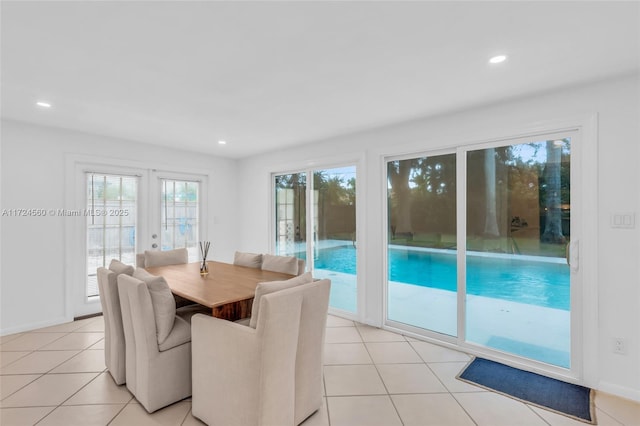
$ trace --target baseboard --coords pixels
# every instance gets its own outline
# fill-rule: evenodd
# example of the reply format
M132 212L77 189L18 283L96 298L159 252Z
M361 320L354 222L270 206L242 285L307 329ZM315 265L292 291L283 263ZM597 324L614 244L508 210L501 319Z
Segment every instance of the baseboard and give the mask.
M73 321L81 320L101 316L104 314L101 312L97 312L99 313L94 313L80 316L76 317L74 317Z
M600 381L596 390L617 396L637 402L640 402L640 390L630 388L626 387L603 381Z
M0 336L3 336L18 333L30 331L37 329L42 328L58 325L73 321L73 318L59 317L54 319L43 321L36 322L25 324L18 326L0 329Z

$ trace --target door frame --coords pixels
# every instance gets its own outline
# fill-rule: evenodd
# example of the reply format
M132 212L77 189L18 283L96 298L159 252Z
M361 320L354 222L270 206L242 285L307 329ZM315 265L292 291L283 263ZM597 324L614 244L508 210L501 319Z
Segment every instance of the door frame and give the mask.
M205 169L177 168L163 166L159 167L154 164L117 158L70 154L65 154L65 209L80 210L86 208L86 191L85 172L96 172L110 174L119 174L139 177L137 217L136 253L148 245L142 243L150 241L151 226L148 219L152 201L152 186L151 178L156 172L170 176L200 175L203 181L209 182L212 171ZM87 241L86 222L75 216L64 221L64 261L65 299L65 319L70 322L75 318L99 313L102 309L99 297L86 297L86 278L87 274L86 257ZM200 191L206 200L200 204L201 223L206 227L208 220L207 213L209 209L208 200L208 186ZM200 236L206 235L201 229Z
M457 344L457 336L452 336L435 331L418 327L392 320L388 317L389 299L389 258L388 253L389 249L388 232L389 211L388 198L388 163L392 161L400 161L414 158L429 157L433 157L453 154L458 156L456 147L448 147L446 148L437 148L430 150L422 150L411 153L404 152L399 155L394 155L384 156L383 161L383 168L382 172L385 183L382 201L384 205L382 209L383 213L383 248L384 252L382 257L383 273L384 281L383 286L383 324L397 330L407 331L421 337L444 343L453 347ZM458 194L458 179L457 175L459 166L458 162L456 162L456 194ZM456 239L460 231L456 223ZM456 320L459 326L460 317L457 317ZM456 203L460 202L456 198ZM455 249L457 254L459 249ZM457 310L459 313L459 306Z
M209 178L208 174L195 173L191 172L182 172L152 169L149 175L149 193L150 207L148 218L148 232L145 233L145 239L138 240L145 243L138 249L153 250L152 243L158 243L158 249L162 250L162 242L160 230L161 224L161 208L162 204L161 193L162 189L161 184L162 179L181 181L195 182L199 182L198 195L198 216L199 223L198 234L200 240L204 240L208 233L207 221L205 219L206 206L208 206L208 184ZM154 231L158 233L158 239L153 239ZM191 258L190 261L196 261ZM151 213L153 211L159 213Z
M364 181L365 159L363 155L353 156L349 155L338 159L327 158L304 164L299 167L288 165L281 167L275 167L269 174L270 195L269 220L269 248L274 254L276 246L276 215L275 176L298 173L304 173L307 177L305 209L307 213L307 243L306 247L307 263L307 270L313 271L313 247L310 243L313 239L313 175L313 171L353 166L356 170L356 238L358 242L356 250L357 261L356 270L356 313L350 312L329 307L329 313L353 320L362 321L364 317L366 298L365 274L366 268L364 250L366 244L365 219L366 191L360 181Z
M575 127L562 130L538 133L459 147L457 151L457 203L458 209L457 214L458 278L458 328L457 345L466 350L503 362L533 371L546 372L565 379L580 380L582 372L582 353L579 349L582 345L582 325L580 320L582 316L582 303L581 290L582 272L580 268L576 270L570 265L570 368L563 368L470 342L466 340L466 330L467 314L466 295L467 231L466 227L467 211L467 154L472 151L495 148L569 136L571 140L571 234L570 247L578 247L582 239L582 225L581 199L583 191L578 173L581 168L581 149L580 130Z
M504 133L483 139L452 142L446 141L427 150L431 156L448 150L465 151L485 145L500 145L507 141L575 130L580 146L575 151L572 139L572 210L579 212L579 222L574 230L572 222L572 232L579 235L578 251L579 261L579 289L571 281L571 350L572 362L570 370L513 356L507 356L463 342L464 334L459 331L457 337L453 338L391 321L387 318L388 266L388 255L383 256L382 312L381 313L383 328L474 355L489 357L512 366L592 387L597 386L598 368L598 292L597 273L598 175L597 163L598 141L598 114L572 116L557 120L549 120L520 128L512 127ZM409 158L421 155L426 150L405 148L399 153L379 152L383 190L383 216L381 226L383 248L388 247L387 181L386 163L390 159ZM466 176L466 156L459 155L457 165L457 181L464 183L463 187L457 185L458 196L466 197L466 184L462 178ZM466 212L461 208L458 197L458 224L457 231L458 238L466 239ZM458 316L464 308L462 293L458 288ZM575 202L573 190L574 183L579 187ZM466 240L461 246L459 241L458 248L466 248ZM458 326L464 325L459 316ZM459 228L461 222L465 227ZM460 158L464 160L461 165Z

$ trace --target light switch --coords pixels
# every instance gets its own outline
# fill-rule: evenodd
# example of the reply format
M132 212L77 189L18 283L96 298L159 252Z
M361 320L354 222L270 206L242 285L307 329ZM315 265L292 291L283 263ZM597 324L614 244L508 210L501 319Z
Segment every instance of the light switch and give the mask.
M616 213L612 214L611 219L611 228L618 228L631 229L635 228L635 215L634 211L629 213Z

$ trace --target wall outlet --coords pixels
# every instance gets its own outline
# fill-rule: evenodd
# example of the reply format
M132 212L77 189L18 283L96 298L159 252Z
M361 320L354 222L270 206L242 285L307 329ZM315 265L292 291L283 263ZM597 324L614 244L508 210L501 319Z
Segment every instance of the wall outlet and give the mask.
M626 340L623 338L614 338L613 341L613 351L614 353L623 354L623 355L627 353L627 347Z

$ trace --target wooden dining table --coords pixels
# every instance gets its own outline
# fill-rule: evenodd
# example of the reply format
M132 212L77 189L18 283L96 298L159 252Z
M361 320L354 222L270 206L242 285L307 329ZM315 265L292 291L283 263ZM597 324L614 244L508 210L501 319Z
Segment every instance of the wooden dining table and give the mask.
M287 280L294 277L294 275L246 267L215 261L208 261L208 274L200 275L200 262L144 268L151 274L164 277L173 293L211 309L212 316L233 321L250 316L256 287L259 282Z

